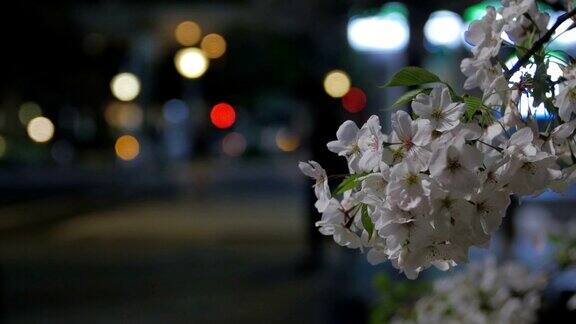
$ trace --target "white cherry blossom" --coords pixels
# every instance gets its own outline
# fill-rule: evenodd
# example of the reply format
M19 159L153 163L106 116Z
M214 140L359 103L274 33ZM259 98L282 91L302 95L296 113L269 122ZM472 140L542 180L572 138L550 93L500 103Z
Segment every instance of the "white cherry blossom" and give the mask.
M446 87L435 87L429 95L423 94L419 94L412 103L412 110L421 118L429 120L432 128L437 131L442 132L450 130L456 127L459 123L465 108L465 104L461 103L452 102L449 89Z
M430 175L447 189L462 194L471 193L479 184L479 180L476 174L481 162L481 153L476 147L466 144L463 138L459 137L455 142L435 152L431 160L430 168Z
M358 165L360 158L360 148L358 143L359 137L359 128L353 121L347 120L339 128L336 134L337 140L329 142L327 146L330 151L336 153L340 156L346 157L349 167L350 172L354 173L358 169Z
M427 146L430 144L432 128L428 120L420 120L413 121L407 113L403 111L398 111L393 115L392 122L392 126L393 130L391 138L392 145L391 148L396 150L401 157L401 160L412 161L414 166L419 169L425 169L428 165L431 154Z
M383 145L385 138L384 134L381 133L381 127L379 119L376 115L369 118L369 119L359 132L359 138L358 143L361 153L361 157L358 163L360 170L370 172L378 169L382 160L383 149Z
M330 189L328 185L328 180L327 175L324 169L317 162L313 161L307 162L300 162L299 165L300 170L306 175L314 179L315 181L314 188L315 194L318 200L315 204L315 206L320 213L324 212L324 211L328 205L331 198L331 194Z
M565 64L534 60L526 62L521 78L512 78L513 73L499 63L505 61L502 35L507 35L507 46L531 47L545 31L549 16L539 11L533 0L502 0L502 9L487 8L485 17L472 23L464 37L473 46L471 56L462 60L460 67L466 79L462 87L449 87L443 82L423 82L420 94L410 100L413 116L402 110L390 114L392 132L384 135L379 117L373 115L360 128L353 121L346 121L337 129L336 140L328 143L328 150L346 159L349 171L333 195L330 190L326 173L318 163L311 161L298 164L303 173L314 180L315 206L322 215L316 225L321 233L332 237L337 244L364 252L369 263L377 264L387 260L409 278L414 279L423 271L432 266L444 271L466 262L469 249L473 247L487 247L506 214L511 195L521 197L538 195L546 190L564 190L576 180L576 117L576 66L563 66L564 76L551 84L547 71L548 64ZM521 308L532 302L507 298L505 291L490 297L489 303L498 311L488 317L476 309L461 312L463 321L476 323L513 322L519 319ZM532 97L530 102L543 101L550 114L545 120L539 120L533 113L521 114L527 96ZM427 310L431 322L442 322L448 304L427 302L416 307L436 307ZM451 303L470 297L458 291L446 292ZM493 288L496 277L483 276L480 285ZM459 88L480 90L481 94L452 93ZM418 70L411 67L408 73L410 82L418 79ZM536 64L536 72L525 72Z
M559 110L558 114L563 121L567 122L572 119L572 114L576 112L576 79L567 81L560 91L556 99L556 102Z
M390 181L387 187L386 195L388 196L388 199L391 204L396 204L401 208L405 210L413 209L417 207L421 204L427 204L427 198L430 194L431 181L428 175L421 173L417 164L409 160L408 160L393 167L390 173Z

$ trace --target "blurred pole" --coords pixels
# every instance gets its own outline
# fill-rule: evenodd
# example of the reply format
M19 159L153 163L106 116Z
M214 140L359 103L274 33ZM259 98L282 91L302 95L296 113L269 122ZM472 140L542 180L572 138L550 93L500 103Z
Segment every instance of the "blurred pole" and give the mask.
M405 3L408 9L408 17L410 29L410 39L408 47L408 65L413 66L424 66L422 65L424 54L424 26L429 16L433 9L430 5L429 1L412 0Z
M5 273L3 265L0 262L0 324L8 322L7 321L7 310L5 305L6 303L6 297L7 295L5 281L6 283L5 277Z
M309 103L312 126L311 131L307 139L307 145L311 154L310 158L320 163L328 174L342 174L347 173L347 165L344 159L339 158L327 149L326 143L335 139L337 129L348 116L344 116L344 111L339 100L328 96L323 87L323 80L326 73L334 69L348 69L349 62L341 60L345 56L348 49L346 33L348 5L336 1L324 0L319 2L315 10L319 13L318 19L312 21L306 37L310 37L308 46L304 46L309 52L305 56L309 60L306 65L312 68L305 69L296 91ZM321 217L314 205L316 198L307 178L305 192L305 201L306 205L305 218L305 233L306 247L304 258L298 269L304 274L319 270L326 260L322 243L327 239L318 230L315 224ZM329 179L330 187L335 188L342 179Z
M520 205L519 198L515 195L510 195L510 204L507 209L501 225L502 229L501 231L503 234L502 259L509 259L513 257L513 247L512 247L515 234L514 227L514 220L518 209Z

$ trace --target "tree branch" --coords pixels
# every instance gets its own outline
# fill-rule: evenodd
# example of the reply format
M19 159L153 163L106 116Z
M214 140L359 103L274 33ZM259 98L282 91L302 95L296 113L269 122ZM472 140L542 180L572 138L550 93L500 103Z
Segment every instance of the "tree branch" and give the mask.
M506 78L508 79L530 60L530 58L544 46L551 38L555 32L558 27L567 20L576 15L576 7L574 9L562 15L558 18L554 24L541 38L537 40L527 53L521 57L517 63L505 73Z

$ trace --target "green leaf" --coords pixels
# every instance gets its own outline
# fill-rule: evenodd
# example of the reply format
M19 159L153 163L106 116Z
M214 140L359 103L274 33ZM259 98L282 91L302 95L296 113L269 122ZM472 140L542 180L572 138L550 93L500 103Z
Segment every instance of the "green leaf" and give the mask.
M549 57L553 57L559 60L560 60L567 65L569 65L574 59L571 55L564 51L560 50L548 50L545 55Z
M342 194L347 191L355 188L360 182L360 178L366 175L366 173L361 173L357 174L353 174L347 177L339 184L334 193L334 195L337 195Z
M410 66L402 69L394 75L388 83L384 85L384 87L405 86L414 86L429 83L437 82L441 82L440 78L434 74L425 69L418 67Z
M480 98L473 96L469 95L465 95L461 98L463 98L465 105L466 103L467 108L480 109L484 106L483 102Z
M451 86L447 83L443 81L440 81L449 89L450 93L452 102L453 101L462 101L463 99L462 97L458 96L458 95Z
M365 229L369 234L369 238L370 240L372 236L374 231L375 226L372 221L368 213L368 205L364 204L362 204L361 211L361 220L363 225Z
M481 110L484 105L481 99L480 98L468 95L464 95L462 98L466 106L466 109L464 114L466 121L470 121L476 113L477 111Z
M397 99L391 107L392 109L400 107L406 104L407 104L411 103L418 94L423 93L429 94L431 92L431 88L419 88L407 92Z
M483 110L481 114L480 121L480 125L482 128L486 128L491 125L492 125L494 121L494 117L493 116L490 112Z
M534 107L539 106L546 98L546 94L549 90L550 86L548 82L549 80L548 70L549 60L537 60L537 67L532 79L532 96L534 99L533 103Z

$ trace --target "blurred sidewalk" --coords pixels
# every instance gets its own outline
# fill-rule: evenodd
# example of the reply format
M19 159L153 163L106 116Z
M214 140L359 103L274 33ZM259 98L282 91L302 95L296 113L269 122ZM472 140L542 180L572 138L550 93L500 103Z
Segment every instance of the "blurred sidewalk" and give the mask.
M4 321L10 323L252 323L325 322L328 279L318 273L313 276L299 276L296 270L304 251L304 203L290 183L283 185L280 181L294 175L290 173L272 178L279 183L251 187L255 178L268 177L267 171L252 175L247 168L245 173L213 179L207 190L200 195L197 190L183 190L174 195L150 197L112 204L103 199L99 207L96 200L63 196L13 204L0 209L0 228L18 227L18 221L35 224L29 231L23 228L0 237L0 263ZM225 182L235 181L233 186Z

